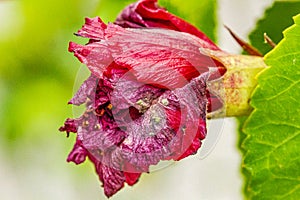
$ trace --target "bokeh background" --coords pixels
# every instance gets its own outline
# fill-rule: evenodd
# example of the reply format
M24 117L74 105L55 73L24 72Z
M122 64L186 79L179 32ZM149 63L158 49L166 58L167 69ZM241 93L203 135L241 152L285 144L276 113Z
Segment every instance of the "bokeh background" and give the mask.
M81 65L73 55L67 51L68 44L70 40L82 43L86 41L71 35L83 25L84 17L100 15L105 21L112 21L128 1L116 0L112 1L104 0L75 0L71 1L51 0L40 1L36 0L0 1L0 137L0 200L98 200L106 199L92 165L88 161L78 166L71 163L66 163L66 158L74 143L75 135L68 138L57 130L63 123L66 117L73 117L73 109L67 103L76 88L75 80L80 74ZM172 199L176 200L187 199L191 200L206 199L242 199L242 189L243 179L240 173L240 154L237 147L237 137L235 120L231 118L211 121L209 125L209 134L215 142L198 154L168 167L142 176L138 184L133 187L127 187L110 199L117 200L148 200L152 199L163 200ZM223 24L230 27L246 40L248 32L252 30L257 19L261 17L265 8L272 4L272 0L219 0L216 14L218 20L216 37L219 45L222 49L238 54L241 50L225 30Z

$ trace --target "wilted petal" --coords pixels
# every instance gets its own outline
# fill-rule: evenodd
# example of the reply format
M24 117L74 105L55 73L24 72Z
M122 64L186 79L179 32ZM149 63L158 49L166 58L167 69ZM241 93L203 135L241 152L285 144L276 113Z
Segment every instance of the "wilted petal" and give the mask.
M110 65L121 67L132 71L138 81L147 83L164 88L168 88L172 89L181 87L186 84L192 79L207 71L209 67L223 67L222 64L208 56L200 53L199 48L210 48L210 43L190 34L166 29L125 29L119 26L109 24L105 30L104 37L102 41L93 41L84 46L76 44L71 42L69 46L69 51L74 52L74 54L81 62L86 64L94 75L101 78L103 74Z
M69 104L78 105L80 105L86 102L89 96L91 96L94 94L95 94L98 81L97 77L93 75L89 75L91 76L86 80L84 82L80 87L79 89L74 96L69 102Z
M184 87L173 91L168 91L159 97L155 104L153 105L139 118L126 125L126 131L128 135L125 140L121 143L120 148L115 149L121 154L125 161L130 163L136 167L134 172L146 172L149 168L150 165L155 165L161 160L167 160L171 159L178 160L195 153L201 145L201 140L205 138L206 134L206 104L207 106L205 76L200 76Z
M104 41L100 41L98 42L93 42L86 45L81 45L71 42L69 44L69 51L74 53L74 54L80 61L81 62L87 65L91 72L98 77L102 77L103 72L107 66L111 64L113 61L111 54L108 48L106 43Z
M85 23L81 29L75 34L82 37L84 37L89 38L95 40L100 40L104 38L104 30L105 30L107 26L99 17L94 17L96 18L85 18Z
M74 119L71 119L69 118L65 121L64 126L61 127L60 126L59 131L64 132L64 131L67 132L68 136L70 132L76 133L77 131L77 125Z
M128 109L131 106L135 107L137 110L141 112L141 113L149 108L154 100L158 98L161 94L162 95L165 90L151 85L140 82L138 82L132 73L128 72L125 74L114 83L114 89L111 95L111 102L114 106L114 114L115 114L120 110L124 109Z
M96 169L97 175L98 173L99 178L103 184L104 192L107 197L110 197L124 187L124 182L125 184L126 179L123 172L108 165L107 163L110 163L110 155L106 155L106 156L102 158L101 162L91 156L90 158L93 163L94 163Z
M181 87L187 84L191 79L196 77L203 72L208 71L208 67L215 67L216 65L215 61L211 58L200 53L199 47L206 47L210 45L208 43L190 34L170 30L158 29L126 29L110 24L106 30L107 43L112 54L114 60L117 64L130 69L137 79L139 81L162 87L171 89Z
M209 44L207 48L216 50L220 50L204 33L200 31L195 27L182 19L170 13L164 9L159 7L156 0L141 0L137 2L130 5L123 10L116 19L115 23L123 27L136 28L140 27L155 28L163 28L189 33L196 36L205 41Z
M175 160L179 160L183 158L192 154L195 154L201 145L201 141L206 137L207 130L206 129L206 111L208 101L206 96L207 96L206 88L207 74L205 74L193 80L189 84L182 88L175 90L175 94L181 101L181 105L183 105L182 113L181 114L185 121L182 128L183 134L181 144L181 149L186 150Z
M173 91L167 91L153 94L155 98L152 103L142 116L125 125L126 132L118 127L115 121L110 118L110 109L99 115L95 112L89 111L89 107L82 117L74 121L68 120L63 130L68 130L68 124L72 127L76 126L78 134L78 138L73 150L69 155L68 161L72 161L78 164L84 161L87 155L95 165L96 170L103 185L106 195L110 196L122 188L126 182L130 185L136 183L141 173L149 170L150 165L155 165L161 160L178 160L189 155L196 153L201 144L201 140L205 137L206 131L205 127L206 89L206 76L202 75L184 87ZM129 109L127 105L118 111ZM99 109L104 107L108 104L99 105ZM128 82L122 80L127 84L133 81L129 78ZM143 89L143 84L139 86Z
M98 120L95 120L89 119L89 123L87 126L89 127L83 127L81 128L79 133L78 133L81 137L83 141L84 142L82 142L85 148L92 152L96 150L98 151L102 151L104 152L111 148L113 148L120 144L125 138L127 134L123 131L118 129L119 128L114 128L102 127L104 123L98 123ZM110 124L111 127L117 127L116 124ZM93 115L90 116L96 118L98 117L94 115ZM96 123L91 123L94 122Z
M75 144L72 150L68 156L67 161L68 162L74 162L75 164L79 164L85 161L86 157L88 156L88 152L87 151L82 145L81 141L77 139Z
M127 184L131 186L135 184L139 179L139 178L141 175L141 173L135 173L131 171L135 171L128 165L131 165L127 163L127 167L126 165L125 169L129 169L128 171L130 172L124 172L125 179Z

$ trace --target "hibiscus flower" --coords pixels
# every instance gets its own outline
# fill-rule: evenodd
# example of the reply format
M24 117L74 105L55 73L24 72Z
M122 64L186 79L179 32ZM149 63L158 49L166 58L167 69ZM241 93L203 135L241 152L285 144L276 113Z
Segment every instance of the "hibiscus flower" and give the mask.
M93 18L86 18L85 25L75 34L90 40L85 46L70 42L69 49L77 58L89 68L91 75L81 86L69 103L75 105L85 104L86 109L82 116L76 119L67 119L60 131L72 132L77 133L76 143L67 160L78 164L83 163L87 157L93 162L100 180L103 184L105 195L110 197L122 188L125 183L132 185L136 183L142 173L149 172L149 167L156 164L162 160L179 160L196 153L206 135L206 114L222 106L219 100L207 91L207 81L219 78L226 70L222 63L198 49L207 49L213 51L221 51L207 36L190 24L161 8L157 6L157 0L141 0L125 8L118 17L115 24L105 24L99 17ZM211 105L216 105L215 109Z

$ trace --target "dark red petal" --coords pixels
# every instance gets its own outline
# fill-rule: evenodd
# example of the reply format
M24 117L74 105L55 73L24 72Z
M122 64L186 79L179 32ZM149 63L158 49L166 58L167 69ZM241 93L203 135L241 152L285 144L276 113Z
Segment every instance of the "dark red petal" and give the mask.
M95 40L100 40L104 38L104 30L105 30L107 26L99 17L94 17L96 18L85 18L85 23L81 29L75 34L82 37L84 37Z
M59 131L64 132L64 131L68 133L69 134L71 132L76 133L77 131L77 126L75 121L76 120L72 119L69 118L65 121L64 126L60 127L59 130Z
M139 179L139 178L141 175L141 173L136 173L132 172L135 171L133 166L131 166L131 164L127 162L123 164L127 165L123 168L128 169L128 172L125 171L124 173L125 179L127 184L131 186L135 184Z
M186 125L187 127L185 131L186 131L188 136L184 138L184 146L188 147L184 153L174 160L176 160L178 161L184 158L194 154L198 152L197 151L201 146L201 140L203 140L207 131L206 130L206 123L203 119L199 119L199 122L198 127L192 126L193 128L190 127L189 124ZM195 134L194 138L190 137L189 138L189 134L192 130L192 134L196 129L196 136ZM194 136L192 135L190 135L190 136Z
M195 154L201 145L201 140L205 138L207 132L206 127L206 111L207 101L205 88L206 88L207 75L198 77L192 80L191 83L186 86L175 91L177 97L181 99L181 103L183 108L181 114L183 117L184 121L182 129L184 135L178 147L181 149L179 157L172 159L179 160L194 153Z
M120 189L124 187L124 184L126 180L123 172L110 166L106 164L106 162L100 163L102 162L96 162L96 170L99 176L99 179L102 181L105 195L108 197L110 197L120 190ZM110 156L106 156L106 159L110 159Z
M95 94L98 80L96 76L91 75L88 79L84 81L84 82L80 87L79 89L74 96L68 103L71 104L76 105L80 105L86 102L89 96L93 95Z
M68 157L68 161L72 161L78 164L84 161L87 155L94 164L99 178L103 184L105 193L109 198L123 187L125 182L131 185L136 183L142 172L148 172L150 165L156 164L161 160L178 160L190 155L196 153L201 144L201 140L205 138L206 132L205 124L206 94L206 84L207 76L201 75L182 88L177 89L173 91L166 91L160 96L154 96L158 94L152 94L155 98L148 109L144 114L125 125L123 131L115 121L116 114L112 116L111 110L106 110L100 115L96 112L86 111L83 116L75 121L69 120L72 127L77 126L78 134L78 138L73 150ZM148 85L138 83L137 91L144 92L143 87L148 88ZM100 104L97 109L103 109L108 104ZM122 84L127 83L133 84L133 80L129 79ZM88 104L88 111L93 104ZM105 95L111 96L111 91ZM113 107L118 108L115 103ZM112 82L112 86L117 84ZM130 103L127 107L129 110Z
M96 125L97 127L97 124L90 124L88 125L92 127L88 130L83 129L83 130L84 131L79 134L82 135L83 140L83 144L85 148L91 151L97 149L97 150L106 151L111 148L115 147L125 139L126 133L120 130L112 129L107 129L104 131L101 127L100 130L93 130Z
M207 102L206 97L206 77L200 76L184 87L173 91L168 91L158 98L157 102L153 105L139 118L126 126L126 128L128 135L119 148L115 150L121 153L123 158L136 167L134 172L144 172L148 170L150 165L155 165L161 160L167 160L172 159L177 160L196 153L201 144L201 140L205 138L206 134L206 106Z
M124 27L134 27L132 28L141 27L149 27L165 28L178 31L183 32L189 33L196 36L205 41L210 45L206 48L217 50L219 49L204 33L200 31L195 27L182 19L170 13L164 9L159 7L157 4L157 0L141 0L136 3L131 4L122 11L117 18L115 22L117 24Z
M92 73L96 76L101 78L106 67L112 63L113 61L110 51L108 48L106 43L102 41L98 42L94 42L86 45L81 45L71 42L69 44L69 51L74 53L74 54L82 63L86 64Z
M81 141L77 139L77 140L72 150L68 156L67 161L68 162L74 162L75 164L79 164L85 161L86 157L87 157L88 153L86 149L82 147Z
M136 78L129 72L128 72L116 82L114 84L114 89L111 95L111 102L114 106L115 109L119 110L123 109L127 109L131 106L137 107L136 108L141 111L144 108L149 108L154 100L160 96L164 91L164 90L151 85L146 84L139 82L137 82ZM141 101L143 105L141 105L137 102Z
M117 144L123 141L125 133L121 131L113 124L104 131L102 123L99 123L99 118L103 118L106 114L102 116L98 116L93 112L86 112L82 117L77 120L77 129L78 131L76 144L71 152L68 157L68 161L71 161L77 164L82 163L85 159L87 155L94 164L99 178L103 184L105 195L109 197L111 196L121 189L124 185L125 181L127 181L124 173L121 169L120 156L114 153L113 149L117 147ZM134 178L136 183L138 176L132 176L132 178L127 177L129 183L133 184ZM114 123L113 122L106 122L108 123Z
M182 114L180 108L172 108L170 109L166 109L166 115L167 121L167 125L170 127L176 132L179 130L181 121Z
M126 178L126 183L131 186L135 184L139 179L141 175L141 173L136 173L124 172L125 180Z
M96 109L100 106L104 105L105 104L109 103L110 99L110 94L113 89L113 87L110 82L110 81L105 78L106 79L99 79L97 85L97 87L95 93L89 96L91 103L93 103L93 107Z

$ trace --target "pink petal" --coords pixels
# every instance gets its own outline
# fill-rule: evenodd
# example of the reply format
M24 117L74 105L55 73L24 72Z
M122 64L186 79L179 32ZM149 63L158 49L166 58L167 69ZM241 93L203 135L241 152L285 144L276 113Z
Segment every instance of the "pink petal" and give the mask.
M98 77L102 77L103 72L107 66L111 64L113 61L111 54L107 46L104 42L100 41L101 42L95 42L85 45L81 45L71 42L69 44L69 51L74 53L74 54L82 63L86 64L92 73Z
M99 17L94 17L96 18L85 18L85 23L81 29L76 33L76 35L84 37L95 40L100 40L104 38L104 30L105 30L107 26Z
M93 95L93 92L95 95L97 83L98 81L96 76L91 75L88 79L84 81L84 82L80 87L79 89L74 96L74 97L67 103L75 105L80 105L86 102L89 96Z

